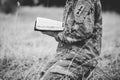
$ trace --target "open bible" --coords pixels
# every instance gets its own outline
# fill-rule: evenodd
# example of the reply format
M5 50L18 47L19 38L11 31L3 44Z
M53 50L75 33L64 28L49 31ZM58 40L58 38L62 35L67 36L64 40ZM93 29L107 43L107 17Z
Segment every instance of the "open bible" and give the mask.
M50 19L38 17L37 18L35 22L35 28L34 26L35 30L40 31L63 31L62 22Z

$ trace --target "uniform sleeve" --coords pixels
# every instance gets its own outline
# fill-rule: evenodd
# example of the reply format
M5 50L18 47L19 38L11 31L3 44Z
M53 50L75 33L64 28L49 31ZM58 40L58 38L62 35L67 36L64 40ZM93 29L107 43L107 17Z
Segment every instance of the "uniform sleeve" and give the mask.
M67 28L62 32L58 34L57 39L59 41L61 41L65 43L74 43L86 40L92 36L93 35L93 31L94 29L92 27L88 30L87 31L86 26L78 22L75 22L74 20L74 25L69 25L68 23L68 28ZM95 7L95 16L94 14L95 18L94 16L95 20L94 24L95 30L95 31L99 29L100 30L99 33L103 33L101 32L102 26L101 27L102 23L102 16L101 15L102 13L100 0L96 0L95 5L94 3ZM71 21L72 23L72 20Z
M92 30L94 29L89 30L91 29L87 30L87 29L85 25L83 25L85 24L78 21L74 21L77 19L79 19L79 17L73 17L76 15L73 15L77 13L74 11L73 12L71 11L72 12L68 14L70 15L66 15L68 16L67 19L69 21L65 22L67 23L67 25L63 25L63 27L65 27L64 31L59 33L57 37L56 38L56 39L59 43L60 41L66 43L75 43L87 40L92 34ZM77 9L76 7L74 10ZM63 24L65 24L64 21ZM73 20L71 19L75 19Z
M85 32L84 28L82 25L83 28L77 28L79 27L80 27L80 24L75 24L74 27L76 27L76 29L74 28L73 30L72 28L67 30L65 30L62 32L58 34L58 41L60 41L66 43L74 43L83 41L88 38L90 37L91 33L90 34Z

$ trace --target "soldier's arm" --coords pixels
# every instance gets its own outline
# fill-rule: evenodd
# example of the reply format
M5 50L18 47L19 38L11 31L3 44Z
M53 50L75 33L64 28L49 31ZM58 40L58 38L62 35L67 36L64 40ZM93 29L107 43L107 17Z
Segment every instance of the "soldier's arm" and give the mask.
M86 33L85 30L77 29L70 29L70 32L66 30L62 32L61 32L58 34L56 39L58 40L56 41L60 41L66 43L74 43L83 41L90 37L92 33ZM77 23L75 26L79 26Z
M62 32L59 33L57 37L56 35L56 39L59 41L66 43L74 43L83 41L88 39L88 37L89 39L92 34L93 30L93 29L94 28L90 27L92 29L87 29L85 25L84 26L84 22L83 24L78 21L78 22L74 20L73 22L75 22L73 24L75 25L69 25L69 24L68 22L68 27L67 29L65 25L65 27L66 29ZM73 13L75 17L75 10ZM77 18L79 18L78 16ZM71 19L73 19L72 17Z
M61 33L59 33L56 39L59 41L61 41L67 43L73 43L85 40L93 35L93 30L92 26L91 29L87 30L86 26L83 25L78 22L75 22L74 25L71 25L74 27L66 29ZM100 0L96 0L95 5L95 20L94 24L95 22L94 28L95 26L95 30L94 30L96 33L96 29L101 35L102 33L102 29L101 31L102 27L102 14L101 16L102 13Z

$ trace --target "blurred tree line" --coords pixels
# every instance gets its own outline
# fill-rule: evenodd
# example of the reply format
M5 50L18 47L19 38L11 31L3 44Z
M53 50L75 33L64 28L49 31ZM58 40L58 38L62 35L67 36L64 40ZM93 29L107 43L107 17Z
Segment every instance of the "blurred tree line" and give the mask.
M59 6L57 7L64 6L66 1L66 0L0 0L0 8L3 12L8 13L14 12L16 10L18 3L17 2L19 1L22 6L34 6L41 5L49 7L54 6ZM119 12L120 14L120 10L119 7L120 9L119 0L101 0L102 6L104 11L108 10L113 11Z

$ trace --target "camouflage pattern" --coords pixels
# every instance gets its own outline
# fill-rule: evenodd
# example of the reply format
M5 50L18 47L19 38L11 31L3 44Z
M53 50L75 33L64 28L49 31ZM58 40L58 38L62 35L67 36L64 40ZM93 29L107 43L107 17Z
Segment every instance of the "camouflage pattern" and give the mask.
M96 64L97 66L98 62L96 59L100 54L101 50L101 46L102 28L102 18L101 13L102 13L100 0L68 0L66 3L63 20L63 23L64 31L59 33L58 34L55 38L59 42L57 50L57 54L55 56L45 67L43 71L44 73L41 80L95 80L93 79L91 77L93 72L95 72ZM98 79L94 79L96 80Z

